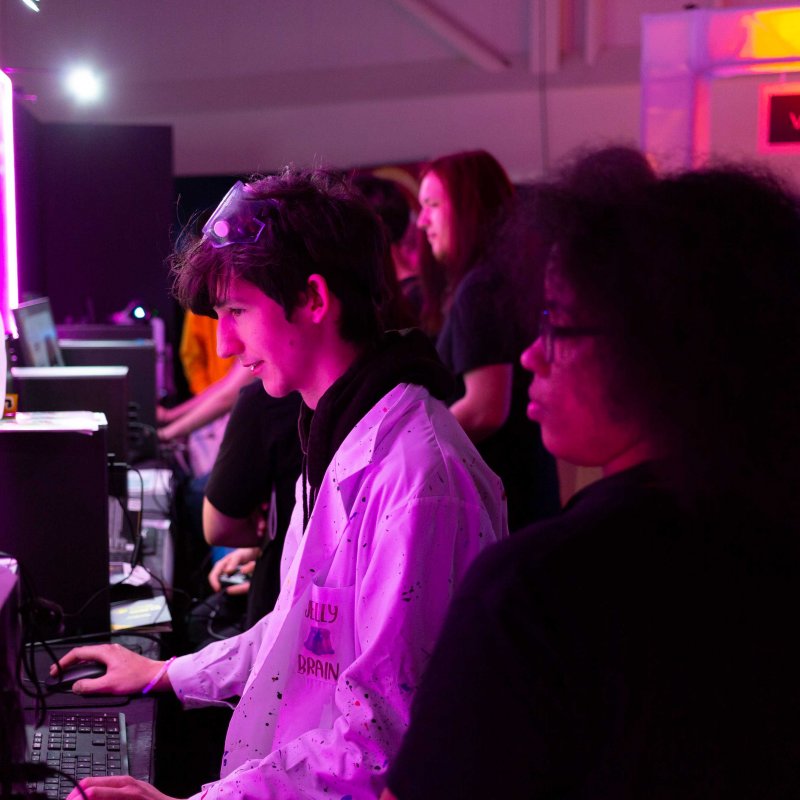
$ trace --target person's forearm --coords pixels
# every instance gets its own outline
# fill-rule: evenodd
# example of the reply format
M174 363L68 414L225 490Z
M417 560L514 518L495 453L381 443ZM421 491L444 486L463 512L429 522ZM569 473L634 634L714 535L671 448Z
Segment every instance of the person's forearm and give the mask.
M160 421L166 424L171 424L185 414L192 410L201 400L201 395L194 395L185 401L171 408L162 408L158 413L158 417Z
M486 412L491 411L480 404L471 403L465 397L450 406L451 411L472 442L476 443L485 439L497 430L502 424L502 420L498 420L496 415Z
M238 547L248 547L260 544L260 539L258 533L258 519L260 515L260 509L256 509L248 518L235 518L222 513L205 497L203 503L203 530L204 536L209 545L215 546Z
M473 443L480 442L498 430L507 420L510 412L512 383L512 367L508 364L498 364L478 368L463 374L465 389L465 395L449 408Z
M197 404L177 419L160 429L159 434L160 438L168 440L187 436L201 427L215 420L228 411L233 406L233 401L226 401L225 397L216 396L212 398L207 398L201 403Z
M159 436L165 440L186 436L201 427L213 421L229 411L235 402L241 388L253 380L252 375L242 368L234 366L224 378L214 384L205 391L186 402L187 410L180 418L161 429Z

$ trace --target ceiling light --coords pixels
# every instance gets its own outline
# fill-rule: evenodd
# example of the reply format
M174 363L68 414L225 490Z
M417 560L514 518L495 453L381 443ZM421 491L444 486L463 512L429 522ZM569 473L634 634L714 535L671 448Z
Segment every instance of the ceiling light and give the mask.
M25 5L32 10L38 13L41 10L38 4L40 0L21 0Z
M72 70L67 76L66 82L67 88L77 101L84 103L90 103L95 101L100 97L102 88L101 83L98 77L90 68L84 67L79 67Z

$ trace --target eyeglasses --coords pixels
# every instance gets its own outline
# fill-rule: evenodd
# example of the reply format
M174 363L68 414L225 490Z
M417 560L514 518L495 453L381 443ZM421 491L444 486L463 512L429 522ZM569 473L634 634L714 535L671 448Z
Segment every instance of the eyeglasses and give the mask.
M552 323L550 316L550 311L546 309L541 312L538 335L542 340L546 362L549 364L553 363L555 350L555 341L558 339L600 335L605 332L597 326L559 326Z
M233 244L255 244L267 224L258 217L267 209L278 204L277 200L266 200L253 197L241 181L237 181L225 196L202 229L203 236L217 249Z

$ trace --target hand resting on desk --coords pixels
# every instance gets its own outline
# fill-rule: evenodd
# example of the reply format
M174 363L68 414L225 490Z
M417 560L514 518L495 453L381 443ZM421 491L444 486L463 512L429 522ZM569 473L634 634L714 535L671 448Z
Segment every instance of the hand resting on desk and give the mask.
M155 678L166 662L149 659L117 644L103 644L78 647L71 650L60 659L59 664L63 669L81 661L97 661L106 665L106 674L99 678L78 680L72 687L73 692L83 694L103 693L116 695L137 694ZM172 688L165 670L152 690L163 691ZM50 669L50 676L55 675L57 671L55 663Z
M78 783L89 800L174 800L156 789L150 784L133 778L129 776L86 777ZM83 800L81 793L76 787L68 796L66 800Z

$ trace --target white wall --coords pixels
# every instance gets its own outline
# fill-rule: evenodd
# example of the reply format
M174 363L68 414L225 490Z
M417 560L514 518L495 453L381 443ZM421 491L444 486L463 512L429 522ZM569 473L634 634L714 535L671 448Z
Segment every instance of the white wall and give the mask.
M516 181L542 175L542 134L539 96L535 90L522 90L301 106L231 113L181 116L174 124L175 166L176 175L229 174L274 170L291 161L299 165L328 164L347 167L423 160L457 150L482 147L496 155ZM640 84L632 82L620 84L554 88L547 91L548 152L550 165L555 165L576 147L614 142L639 143ZM759 86L777 81L776 76L750 76L714 80L710 94L712 157L759 160L785 175L800 188L800 154L761 154L758 149ZM241 144L235 151L218 145L235 134Z
M407 99L280 108L236 113L181 116L174 124L175 170L178 175L229 173L276 169L290 161L300 164L332 164L350 166L424 160L452 151L481 147L493 152L516 180L531 178L542 173L541 120L538 93L530 90L407 98ZM639 113L638 84L631 85L554 89L548 91L549 156L552 163L577 145L610 140L638 141ZM218 146L235 134L241 143L236 152Z
M744 76L715 80L711 87L711 115L710 119L712 148L714 156L723 156L737 160L742 159L763 163L780 174L800 192L800 153L771 152L767 154L759 151L758 115L761 86L781 83L780 76ZM794 81L800 82L800 74L793 75Z

